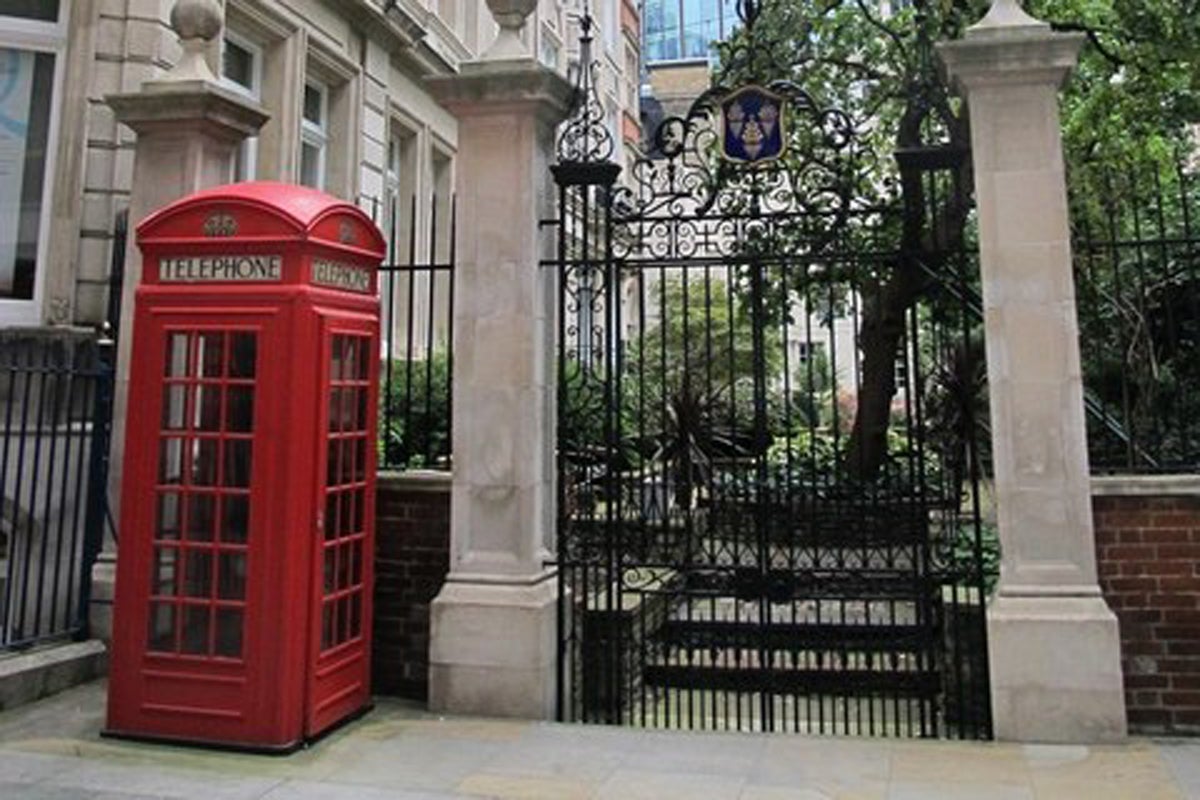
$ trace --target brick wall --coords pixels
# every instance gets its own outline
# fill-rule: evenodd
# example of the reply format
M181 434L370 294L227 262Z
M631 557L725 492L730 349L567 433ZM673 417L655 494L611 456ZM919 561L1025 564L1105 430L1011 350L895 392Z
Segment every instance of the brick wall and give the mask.
M450 476L444 473L384 474L379 477L377 504L376 574L373 661L373 689L376 693L395 695L418 700L427 699L430 604L444 582L449 566Z
M1129 723L1131 733L1200 735L1200 491L1190 494L1152 494L1154 480L1164 481L1164 491L1172 491L1167 479L1108 479L1098 481L1093 501L1100 582L1107 601L1119 619Z

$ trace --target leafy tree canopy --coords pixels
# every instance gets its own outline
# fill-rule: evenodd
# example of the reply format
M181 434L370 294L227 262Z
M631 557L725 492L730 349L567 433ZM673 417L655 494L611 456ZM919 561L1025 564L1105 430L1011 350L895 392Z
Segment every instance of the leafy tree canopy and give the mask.
M967 27L983 17L989 0L915 0L891 15L883 15L876 0L765 0L754 35L760 45L751 56L738 58L738 50L748 43L744 30L719 47L723 59L717 78L728 85L749 78L766 79L787 78L799 83L825 103L847 110L884 155L896 149L899 121L914 104L929 103L943 126L962 118L961 106L950 99L933 54L932 43L961 38ZM1194 127L1200 120L1200 0L1026 0L1026 10L1061 31L1082 32L1087 37L1078 68L1067 87L1063 103L1064 143L1070 163L1099 159L1131 166L1153 160L1172 163L1182 148L1195 148Z
M871 478L885 456L890 402L898 388L892 375L901 344L905 314L928 290L941 256L970 240L973 175L969 158L956 168L951 190L930 196L918 166L893 159L895 152L928 145L970 146L967 106L951 92L937 63L935 43L957 39L988 10L989 0L913 0L891 14L883 14L878 0L763 0L757 23L719 46L720 63L714 80L721 85L787 80L807 90L819 105L844 110L854 122L863 155L857 187L861 202L904 209L904 222L894 233L897 256L891 270L864 291L860 342L864 371L847 463L859 477ZM1091 168L1098 164L1120 174L1173 176L1177 165L1195 153L1200 100L1200 0L1028 0L1027 10L1061 31L1081 32L1086 37L1078 69L1066 89L1062 105L1064 149L1075 195L1093 199L1082 207L1100 214L1099 202L1115 202L1105 171Z

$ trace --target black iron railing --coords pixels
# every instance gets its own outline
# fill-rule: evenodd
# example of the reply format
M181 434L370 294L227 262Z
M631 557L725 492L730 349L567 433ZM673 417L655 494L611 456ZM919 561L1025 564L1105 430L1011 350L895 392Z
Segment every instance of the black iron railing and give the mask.
M452 336L456 215L454 198L432 196L426 201L368 201L375 217L389 238L389 256L381 271L383 361L381 369L380 426L380 467L384 469L446 469L450 468Z
M10 335L0 345L0 608L0 650L18 649L51 639L86 635L91 566L101 546L105 516L108 452L112 389L112 340L81 338L69 335L41 336Z
M1089 448L1093 472L1200 472L1200 219L1200 178L1181 164L1170 168L1120 171L1107 166L1078 170L1071 176L1076 279L1083 373L1089 400Z

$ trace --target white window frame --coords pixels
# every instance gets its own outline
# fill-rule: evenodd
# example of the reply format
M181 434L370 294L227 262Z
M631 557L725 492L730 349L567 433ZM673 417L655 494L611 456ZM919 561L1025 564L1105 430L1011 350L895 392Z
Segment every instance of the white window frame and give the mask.
M220 80L221 84L243 95L258 100L262 96L264 50L262 46L232 30L227 29L224 33L222 44L222 56L226 41L251 54L251 86L248 87L229 78L224 75L222 58L222 74Z
M262 99L265 52L262 46L232 30L226 29L221 43L222 51L220 84L239 94L261 103ZM251 59L251 86L247 87L225 76L224 71L224 50L226 41L250 53ZM240 159L246 175L236 175L236 163L230 167L235 172L231 176L231 181L253 180L257 179L258 163L258 136L247 137L240 146Z
M538 45L538 60L544 66L558 72L562 51L562 42L557 32L547 23L540 28L540 39Z
M385 161L383 173L383 217L380 221L380 226L389 242L390 257L394 258L399 255L398 244L391 239L402 229L400 215L404 212L401 207L402 185L404 170L404 142L399 127L395 122L389 121L387 129L387 141L385 145Z
M329 140L329 123L330 89L327 84L309 76L304 83L305 88L301 97L300 152L298 162L301 173L298 177L303 181L303 149L305 145L317 148L317 186L311 187L324 191L327 183L327 152ZM320 125L308 120L305 114L305 96L309 87L316 89L320 96Z
M54 198L54 192L67 56L67 43L71 4L69 0L60 0L58 22L48 22L8 16L0 16L0 47L18 49L53 55L55 59L49 122L47 134L47 154L44 169L42 203L39 220L33 294L31 299L19 299L0 297L0 326L15 325L41 325L45 319L44 304L48 268L49 234Z

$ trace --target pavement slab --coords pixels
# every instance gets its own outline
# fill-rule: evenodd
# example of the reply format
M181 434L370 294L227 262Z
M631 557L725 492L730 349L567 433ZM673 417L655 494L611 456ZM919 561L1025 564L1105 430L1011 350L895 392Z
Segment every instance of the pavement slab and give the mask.
M1058 746L820 737L811 735L700 733L438 716L412 704L381 698L372 714L287 757L260 756L101 738L106 688L102 680L0 715L0 800L456 800L944 800L1200 800L1200 740L1132 739L1123 746Z

